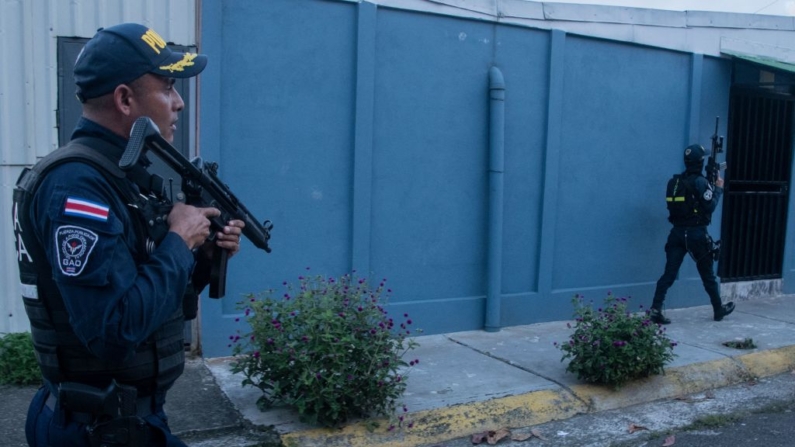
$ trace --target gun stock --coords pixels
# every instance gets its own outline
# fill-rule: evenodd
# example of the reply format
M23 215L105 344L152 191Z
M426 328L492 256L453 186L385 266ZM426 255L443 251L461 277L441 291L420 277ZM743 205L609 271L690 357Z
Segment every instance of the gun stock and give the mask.
M182 190L187 204L199 207L215 207L221 211L221 215L211 219L212 241L217 231L221 231L228 221L234 219L243 221L245 225L242 232L256 247L270 253L271 249L268 244L273 226L270 221L259 222L221 180L217 175L218 163L207 163L198 157L190 161L162 137L157 126L147 117L139 117L132 126L130 138L118 166L126 172L137 164L140 158L147 151L151 151L182 178ZM226 251L216 247L213 254L213 262L211 274L209 296L213 298L224 297L228 255Z

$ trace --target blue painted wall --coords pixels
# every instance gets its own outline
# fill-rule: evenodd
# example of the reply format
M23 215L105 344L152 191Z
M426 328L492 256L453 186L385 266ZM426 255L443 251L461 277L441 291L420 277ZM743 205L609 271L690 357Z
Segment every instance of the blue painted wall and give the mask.
M332 276L355 271L386 279L393 290L390 312L408 312L426 334L483 328L487 282L489 121L488 72L493 65L501 70L506 82L504 203L501 320L503 326L571 318L574 292L599 300L610 290L647 307L664 263L664 244L669 228L664 202L664 185L671 174L682 170L681 149L695 141L708 145L715 116L727 117L732 66L725 60L567 34L379 7L372 4L317 0L202 1L202 50L211 60L200 80L200 147L203 158L220 161L222 177L257 217L275 222L270 256L248 244L231 262L225 300L203 299L202 340L205 356L229 355L228 337L237 328L235 302L245 294L278 287L307 271ZM703 305L708 302L693 264L687 261L669 295L668 307Z

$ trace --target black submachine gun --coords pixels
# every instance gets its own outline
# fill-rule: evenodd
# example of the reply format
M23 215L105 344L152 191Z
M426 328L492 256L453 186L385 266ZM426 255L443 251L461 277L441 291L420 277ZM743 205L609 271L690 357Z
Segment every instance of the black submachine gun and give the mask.
M152 152L182 178L181 190L182 194L178 196L178 200L184 200L186 204L198 207L215 207L221 211L221 216L211 218L211 241L217 232L222 230L229 220L236 219L244 222L243 234L258 248L271 252L268 242L273 224L267 220L260 224L217 175L218 164L214 162L204 162L199 156L190 161L162 137L156 124L148 117L140 117L133 124L129 141L119 163L120 170L128 171L138 164L140 157L148 150ZM209 295L212 298L222 298L225 294L226 275L228 255L227 251L215 246L212 264Z
M719 117L716 117L715 132L711 138L712 142L711 154L708 159L706 167L706 177L710 185L715 186L715 182L719 175L719 171L726 169L726 162L717 163L717 155L723 151L723 145L724 137L718 135L719 123Z
M714 189L715 183L719 175L719 170L726 170L726 162L717 163L717 155L723 151L723 145L724 137L718 135L719 125L719 117L716 118L715 132L711 138L712 142L711 153L708 159L706 167L706 177L709 183ZM720 257L721 240L715 241L710 237L708 236L711 248L710 251L714 261L718 261Z

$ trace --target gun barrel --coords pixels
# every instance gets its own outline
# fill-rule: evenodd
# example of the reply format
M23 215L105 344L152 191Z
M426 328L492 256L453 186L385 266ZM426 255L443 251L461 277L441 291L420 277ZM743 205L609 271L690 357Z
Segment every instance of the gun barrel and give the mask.
M270 221L266 221L261 224L258 222L252 219L250 214L245 214L246 218L244 219L245 225L242 233L257 247L269 253L272 251L268 245L268 241L270 237L269 233L273 226Z

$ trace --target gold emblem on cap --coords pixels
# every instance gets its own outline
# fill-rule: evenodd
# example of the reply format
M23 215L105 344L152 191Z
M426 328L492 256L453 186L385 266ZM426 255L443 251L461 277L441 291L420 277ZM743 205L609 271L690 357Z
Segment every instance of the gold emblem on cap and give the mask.
M191 53L185 53L182 59L179 61L169 65L159 67L161 70L165 70L171 72L180 72L184 71L185 67L193 66L194 64L193 60L197 57L197 54Z
M152 29L148 29L140 38L145 42L158 54L160 54L160 50L166 48L166 43L164 39Z

